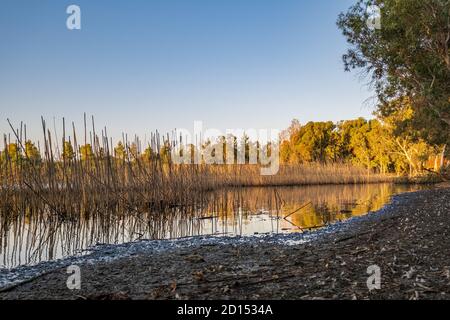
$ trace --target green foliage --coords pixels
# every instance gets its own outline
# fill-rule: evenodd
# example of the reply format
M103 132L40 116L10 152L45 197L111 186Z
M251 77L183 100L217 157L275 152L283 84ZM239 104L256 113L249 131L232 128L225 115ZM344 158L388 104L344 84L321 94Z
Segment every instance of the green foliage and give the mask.
M0 154L0 162L3 166L6 163L10 163L14 165L24 164L27 162L31 162L35 164L39 163L41 160L41 156L39 151L33 142L27 140L23 147L21 144L13 143L8 144L4 150ZM22 149L25 148L25 151Z
M150 161L154 159L154 154L153 149L149 146L144 150L144 154L143 155L145 160Z
M92 148L93 147L89 144L85 144L87 145L80 146L80 150L81 160L84 161L89 161L93 159L94 159L94 154Z
M171 161L171 147L169 142L165 142L163 146L161 148L159 153L161 161L164 164L169 164Z
M126 151L124 146L122 142L120 140L117 145L114 149L114 156L118 159L124 161L126 158Z
M281 159L290 163L298 163L318 161L325 162L330 153L330 149L329 147L334 136L333 131L335 129L335 125L331 122L310 122L303 126L299 127L291 133L290 139L290 143L283 142L281 145Z
M75 157L75 155L73 147L70 141L65 141L63 147L62 157L64 161L70 161L74 159Z
M381 118L368 121L362 118L340 122L336 124L329 122L310 122L303 126L297 127L288 138L283 141L280 146L280 159L281 163L297 164L315 162L343 162L366 167L370 172L375 171L382 173L395 172L399 174L407 173L412 174L418 174L429 165L430 161L440 156L439 152L442 146L428 144L425 140L421 138L419 133L411 128L410 120L414 118L414 111L406 98L394 102L397 111L389 117Z
M15 163L19 162L22 158L22 153L17 143L11 143L7 145L5 155L7 155L8 159L14 163Z
M410 122L420 137L431 143L437 144L448 143L450 127L450 0L360 0L346 12L340 15L338 21L338 25L351 47L343 58L346 70L361 69L371 77L380 102L379 110L383 117L389 116L393 112L391 103L401 97L411 97L411 106L414 111L414 118ZM378 5L381 9L381 30L371 30L366 23L368 16L367 5Z

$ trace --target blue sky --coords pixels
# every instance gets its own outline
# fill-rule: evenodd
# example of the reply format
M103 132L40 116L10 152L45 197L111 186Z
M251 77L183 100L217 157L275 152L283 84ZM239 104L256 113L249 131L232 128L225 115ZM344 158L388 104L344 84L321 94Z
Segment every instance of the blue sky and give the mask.
M341 57L347 46L335 24L338 14L348 8L354 1L350 0L282 0L88 0L44 0L38 1L2 0L0 10L0 133L9 132L6 117L10 118L14 123L25 122L32 137L40 138L40 115L52 123L54 116L58 123L62 117L75 122L81 132L83 112L95 116L97 126L106 125L112 137L119 138L122 131L143 136L156 129L163 131L179 128L192 129L194 120L202 120L205 126L224 130L228 128L286 128L294 117L304 123L310 120L337 120L371 116L373 102L366 102L373 95L355 73L344 73ZM80 5L82 14L82 30L69 31L66 27L66 7L71 4Z

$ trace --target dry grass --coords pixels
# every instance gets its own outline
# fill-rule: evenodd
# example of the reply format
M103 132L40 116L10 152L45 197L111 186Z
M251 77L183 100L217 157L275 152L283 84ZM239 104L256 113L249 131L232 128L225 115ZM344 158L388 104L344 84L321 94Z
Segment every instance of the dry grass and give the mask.
M24 156L19 162L9 155L5 160L0 162L0 194L2 199L6 199L14 192L28 192L45 204L57 215L84 212L92 213L114 208L129 212L138 212L152 210L163 210L168 207L193 205L202 198L202 192L228 187L253 186L273 186L368 183L387 182L393 180L389 176L372 174L365 169L343 164L318 164L282 165L277 175L270 176L261 176L259 165L238 165L174 164L161 154L162 146L175 146L176 141L160 137L158 133L152 134L149 146L158 151L148 158L142 151L141 142L137 136L132 143L124 135L125 155L120 159L114 156L112 142L106 133L106 127L98 136L93 125L90 133L84 128L84 146L88 143L92 146L92 156L85 157L81 154L74 125L72 128L72 141L74 156L69 159L60 156L62 147L66 141L66 130L64 124L60 146L53 138L44 121L42 121L44 136L42 155L42 161L36 162L26 156L25 147L26 136L22 138L22 129L14 130L15 142Z

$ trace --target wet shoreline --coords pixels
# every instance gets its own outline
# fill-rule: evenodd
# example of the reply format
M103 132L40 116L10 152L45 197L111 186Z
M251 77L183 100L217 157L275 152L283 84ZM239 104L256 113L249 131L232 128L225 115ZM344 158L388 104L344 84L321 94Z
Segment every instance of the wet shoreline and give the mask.
M0 278L0 299L246 299L341 299L394 298L398 299L423 298L450 298L450 283L449 274L450 258L448 254L450 209L450 189L436 189L393 196L392 203L377 212L332 225L317 231L296 234L264 235L253 237L199 237L167 241L142 241L129 244L100 246L85 255L11 270L2 270ZM67 277L66 268L72 264L80 265L82 275L82 290L68 290L66 284ZM368 291L367 286L367 267L377 264L382 270L382 286L380 290Z

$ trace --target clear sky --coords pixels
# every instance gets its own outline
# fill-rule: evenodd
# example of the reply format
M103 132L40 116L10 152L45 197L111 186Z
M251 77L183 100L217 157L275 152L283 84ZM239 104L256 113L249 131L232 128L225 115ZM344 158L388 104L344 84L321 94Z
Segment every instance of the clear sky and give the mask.
M83 113L94 115L98 126L107 125L109 132L117 139L123 131L141 136L157 129L164 131L179 128L192 129L194 120L201 120L208 128L286 128L294 117L302 123L311 120L338 120L371 116L373 104L365 101L373 95L355 73L345 73L341 58L347 45L335 23L340 12L345 10L355 1L349 0L117 0L112 1L90 0L2 0L0 4L0 133L8 132L7 116L15 123L26 122L33 138L41 137L40 116L44 116L49 122L64 117L69 121L74 121L81 132ZM74 3L81 7L82 30L69 31L66 27L66 7Z

